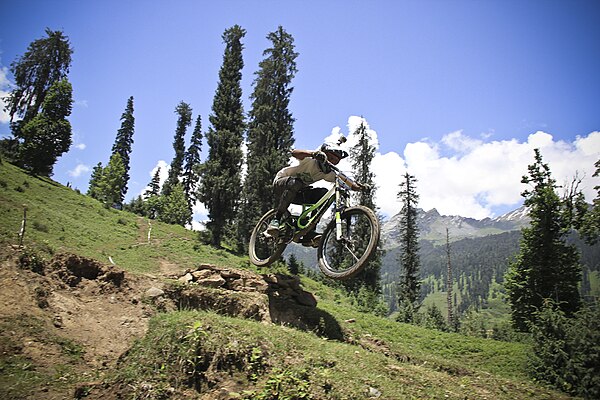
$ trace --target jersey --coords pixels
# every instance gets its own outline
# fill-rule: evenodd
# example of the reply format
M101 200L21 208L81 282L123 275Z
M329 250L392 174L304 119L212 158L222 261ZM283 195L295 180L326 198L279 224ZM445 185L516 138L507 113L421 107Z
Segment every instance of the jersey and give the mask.
M333 172L325 173L320 169L317 161L311 157L307 157L302 160L300 160L298 165L291 166L281 169L276 175L274 181L278 180L280 178L288 176L292 176L300 178L305 184L309 185L323 179L329 182L335 182L335 173Z

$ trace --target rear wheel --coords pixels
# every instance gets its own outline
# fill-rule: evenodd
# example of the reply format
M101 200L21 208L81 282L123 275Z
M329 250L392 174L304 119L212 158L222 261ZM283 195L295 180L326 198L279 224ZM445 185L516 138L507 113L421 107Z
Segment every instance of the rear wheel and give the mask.
M344 210L341 215L342 236L340 240L337 239L335 219L330 222L324 232L318 250L318 260L321 271L328 277L341 280L350 278L362 270L377 248L380 232L378 219L372 210L363 206L355 206Z
M254 228L251 235L249 245L249 257L252 263L257 266L267 266L278 260L285 249L288 243L282 242L277 238L267 237L264 233L272 220L275 216L277 210L271 210L263 215Z

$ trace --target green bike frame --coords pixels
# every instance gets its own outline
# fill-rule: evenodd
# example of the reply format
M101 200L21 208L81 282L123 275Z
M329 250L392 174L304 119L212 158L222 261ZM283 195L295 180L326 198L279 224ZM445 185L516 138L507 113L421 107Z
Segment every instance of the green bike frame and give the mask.
M341 185L347 186L341 179L339 176L341 172L337 171L335 183L329 191L314 204L302 204L302 213L297 217L296 226L292 227L297 231L305 231L320 219L331 204L335 201L336 205L335 210L336 232L337 240L340 240L342 236L342 229L341 212L346 206L343 201L340 188ZM319 211L310 216L315 210Z

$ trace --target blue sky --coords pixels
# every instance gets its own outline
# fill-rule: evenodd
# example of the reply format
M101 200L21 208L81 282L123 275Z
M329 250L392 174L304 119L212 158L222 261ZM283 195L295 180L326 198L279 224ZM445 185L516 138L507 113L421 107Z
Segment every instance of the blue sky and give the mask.
M479 218L496 216L520 206L521 178L533 160L533 148L539 147L559 184L578 173L589 202L594 195L593 163L600 158L600 23L600 2L596 0L412 1L257 1L253 0L193 1L74 1L70 0L36 1L0 1L0 91L8 93L12 79L9 64L25 52L30 42L43 36L45 27L65 32L75 50L69 79L73 85L75 104L71 117L75 145L55 166L54 180L86 191L91 168L99 162L106 163L129 96L134 96L135 128L128 199L142 192L159 162L170 163L176 120L175 107L181 100L190 104L206 131L224 48L221 38L223 31L236 23L246 29L243 78L245 111L249 111L252 82L264 49L270 45L265 36L281 25L295 38L298 68L290 108L295 118L296 147L315 148L333 132L350 133L361 117L368 123L379 151L376 160L378 206L386 216L400 211L395 195L400 175L407 170L417 177L421 208L437 208L441 213ZM10 135L5 117L0 124L0 136ZM199 206L197 219L204 218Z

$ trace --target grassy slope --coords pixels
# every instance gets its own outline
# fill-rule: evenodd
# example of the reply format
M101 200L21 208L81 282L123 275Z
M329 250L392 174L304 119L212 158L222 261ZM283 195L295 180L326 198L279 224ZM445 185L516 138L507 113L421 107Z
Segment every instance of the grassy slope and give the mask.
M185 387L193 377L201 390L202 382L218 379L208 375L225 371L227 376L236 378L231 391L250 398L266 398L278 389L281 399L286 391L290 397L308 394L314 398L349 399L368 397L369 388L377 389L383 399L420 398L567 398L557 393L546 390L529 381L525 372L528 348L522 344L499 342L443 333L403 324L357 312L341 293L303 277L304 288L316 294L321 309L335 317L352 344L325 340L313 334L288 328L220 316L213 313L189 311L160 314L152 320L148 334L129 353L114 379L157 392L171 386ZM23 213L23 204L27 205L27 229L25 241L28 246L51 252L69 251L107 262L109 255L121 268L134 273L156 273L164 263L175 265L182 269L204 262L241 268L251 268L247 260L224 251L197 245L193 233L179 227L153 222L151 240L147 240L149 221L128 213L104 208L97 202L49 180L30 176L4 162L0 167L0 243L16 243ZM214 361L214 370L204 371L197 365ZM139 382L155 382L144 386Z

